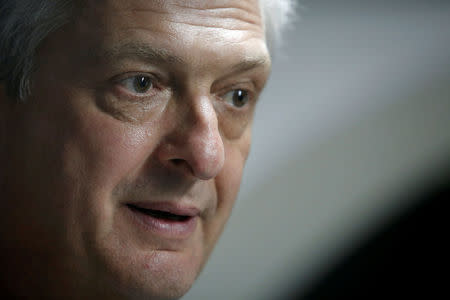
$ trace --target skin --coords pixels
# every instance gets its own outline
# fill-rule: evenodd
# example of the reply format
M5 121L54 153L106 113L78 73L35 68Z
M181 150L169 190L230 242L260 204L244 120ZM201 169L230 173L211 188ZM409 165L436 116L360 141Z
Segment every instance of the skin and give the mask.
M63 299L176 299L186 293L203 267L227 220L238 192L244 165L249 152L253 114L257 99L269 74L270 64L258 4L256 0L236 1L87 1L77 7L74 21L48 36L37 52L32 94L24 105L6 97L4 85L0 86L0 100L1 184L2 192L0 229L1 239L2 288L7 293L32 298ZM129 201L178 203L197 209L199 213L194 232L185 238L171 238L147 232L130 220L128 206ZM149 77L153 85L143 93L137 92L132 83L136 76ZM238 90L246 90L249 96L244 106L236 105L229 97Z

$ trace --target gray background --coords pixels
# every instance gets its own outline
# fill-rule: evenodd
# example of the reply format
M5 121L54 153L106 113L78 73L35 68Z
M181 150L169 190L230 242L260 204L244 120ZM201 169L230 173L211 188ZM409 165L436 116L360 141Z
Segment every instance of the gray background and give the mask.
M272 76L257 109L251 154L244 175L241 191L229 223L208 264L195 285L182 300L248 300L275 299L295 282L297 288L305 288L345 253L396 212L409 205L408 201L394 201L392 195L407 191L414 195L414 188L427 179L443 161L450 158L450 1L303 0L300 4L301 17L285 35L285 45L275 60Z

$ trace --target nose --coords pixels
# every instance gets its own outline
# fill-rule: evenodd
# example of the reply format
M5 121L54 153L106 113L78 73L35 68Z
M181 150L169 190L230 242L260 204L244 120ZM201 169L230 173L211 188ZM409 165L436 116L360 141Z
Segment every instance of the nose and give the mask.
M225 158L223 141L219 131L218 120L216 112L211 101L208 97L200 97L194 101L191 101L183 107L176 109L176 122L171 122L174 126L159 147L158 154L160 161L165 165L187 174L203 180L207 180L213 178L220 172L223 167Z

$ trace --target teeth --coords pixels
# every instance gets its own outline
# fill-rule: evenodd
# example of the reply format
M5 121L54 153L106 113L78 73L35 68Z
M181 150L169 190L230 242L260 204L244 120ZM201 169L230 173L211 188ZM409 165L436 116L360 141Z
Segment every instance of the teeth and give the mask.
M164 219L176 221L185 221L190 218L188 217L190 216L184 216L172 214L168 212L155 210L147 209L139 207L132 205L127 205L131 208L147 215L160 219Z

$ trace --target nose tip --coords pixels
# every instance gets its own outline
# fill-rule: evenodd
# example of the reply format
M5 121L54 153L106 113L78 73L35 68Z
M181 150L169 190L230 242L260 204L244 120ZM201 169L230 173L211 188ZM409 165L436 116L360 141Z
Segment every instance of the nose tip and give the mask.
M190 166L194 175L199 179L206 180L216 177L222 168L224 163L224 152L222 140L218 132L211 132L209 136L200 137L196 140L191 141L192 153L190 156L186 156L187 162Z

